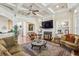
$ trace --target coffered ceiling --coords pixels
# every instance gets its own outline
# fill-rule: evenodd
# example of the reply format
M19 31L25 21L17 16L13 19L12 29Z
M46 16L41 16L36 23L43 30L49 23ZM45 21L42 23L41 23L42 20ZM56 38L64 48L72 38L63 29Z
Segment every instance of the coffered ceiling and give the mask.
M73 7L78 7L79 4L75 3L77 4L73 3L71 4L65 3L0 3L0 7L1 7L7 10L12 13L17 15L30 16L35 16L40 17L50 15L56 14L55 13L60 10L64 10L65 8L65 10L72 9L76 9ZM35 14L32 13L32 11L28 11L31 9L33 10L37 10L40 12L34 12ZM31 8L31 6L32 6L32 7ZM30 14L29 15L29 13L30 13Z

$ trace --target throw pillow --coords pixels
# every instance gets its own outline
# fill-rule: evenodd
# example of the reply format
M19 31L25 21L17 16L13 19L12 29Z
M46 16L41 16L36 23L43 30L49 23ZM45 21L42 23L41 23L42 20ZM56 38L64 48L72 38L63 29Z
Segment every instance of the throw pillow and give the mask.
M75 41L75 39L74 35L70 34L68 35L66 35L66 41L68 41L72 43L76 42Z

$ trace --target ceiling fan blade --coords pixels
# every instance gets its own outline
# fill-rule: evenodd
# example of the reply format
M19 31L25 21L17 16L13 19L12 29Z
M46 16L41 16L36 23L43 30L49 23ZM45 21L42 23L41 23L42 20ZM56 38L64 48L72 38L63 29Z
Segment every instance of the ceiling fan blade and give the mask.
M37 14L33 12L32 12L35 16Z
M27 13L28 16L30 13Z
M30 5L30 8L32 8L32 5Z
M33 10L33 12L39 12L39 10Z

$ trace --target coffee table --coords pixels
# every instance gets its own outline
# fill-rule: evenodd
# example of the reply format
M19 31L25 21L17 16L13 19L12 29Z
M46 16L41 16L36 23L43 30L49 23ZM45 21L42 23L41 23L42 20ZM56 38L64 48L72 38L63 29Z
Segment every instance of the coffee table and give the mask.
M41 48L44 47L46 48L46 43L48 43L44 40L33 40L32 44L31 42L31 47L33 50L33 47L38 47L39 48L39 52L41 52Z

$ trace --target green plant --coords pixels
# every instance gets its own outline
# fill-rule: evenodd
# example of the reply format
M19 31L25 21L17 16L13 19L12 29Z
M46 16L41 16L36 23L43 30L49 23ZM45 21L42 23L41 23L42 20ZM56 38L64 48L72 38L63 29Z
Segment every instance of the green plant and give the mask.
M14 29L13 31L16 38L18 37L18 26L16 25L15 24Z

